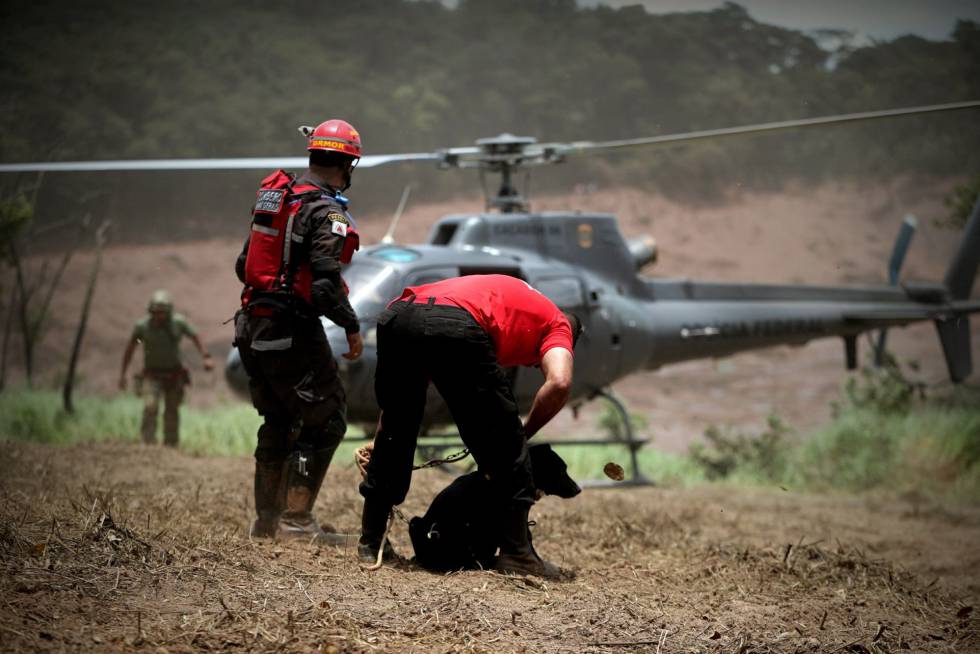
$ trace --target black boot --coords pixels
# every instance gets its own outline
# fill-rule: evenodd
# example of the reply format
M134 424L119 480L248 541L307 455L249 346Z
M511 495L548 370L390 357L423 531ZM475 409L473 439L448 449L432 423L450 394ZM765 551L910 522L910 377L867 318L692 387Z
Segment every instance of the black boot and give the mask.
M506 574L532 575L550 579L559 579L563 577L562 571L557 566L543 559L537 554L532 545L528 525L528 516L530 505L522 505L507 510L502 513L500 525L501 529L501 538L500 553L494 566L495 571Z
M335 448L330 448L325 450L301 450L293 452L289 457L286 474L285 507L279 521L276 535L279 540L302 540L323 545L343 546L347 544L347 535L324 530L317 523L312 513L312 509Z
M391 505L383 501L376 499L365 498L364 507L362 513L362 529L358 547L358 557L363 561L372 563L376 562L381 543L386 529L391 511ZM395 552L391 544L387 539L384 546L384 553L383 558L392 562L405 560Z
M250 537L270 538L275 537L279 518L283 508L282 480L283 476L283 461L261 461L257 460L255 465L254 488L255 505L257 517L251 528Z

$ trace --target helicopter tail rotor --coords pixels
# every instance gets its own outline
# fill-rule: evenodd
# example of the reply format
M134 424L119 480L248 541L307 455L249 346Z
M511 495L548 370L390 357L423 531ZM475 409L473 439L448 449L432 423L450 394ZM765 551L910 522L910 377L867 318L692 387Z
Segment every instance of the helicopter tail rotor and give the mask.
M953 299L963 300L969 297L972 290L980 262L980 196L975 201L971 215L965 228L961 244L948 270L944 280L944 285L948 288Z
M944 284L954 302L967 300L971 294L980 262L980 197L978 197L967 225L959 248L945 276ZM972 373L971 341L970 322L968 313L955 312L950 316L935 320L936 326L943 349L950 377L955 383L963 380Z

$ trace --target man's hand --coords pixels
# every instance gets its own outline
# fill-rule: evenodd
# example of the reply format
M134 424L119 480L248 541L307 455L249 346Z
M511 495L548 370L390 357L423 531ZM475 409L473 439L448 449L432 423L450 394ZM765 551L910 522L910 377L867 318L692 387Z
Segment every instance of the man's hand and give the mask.
M360 332L356 332L354 333L347 333L347 339L349 348L348 352L341 355L346 359L351 360L355 360L361 356L363 349L363 341Z
M210 354L208 353L203 355L203 366L205 371L210 371L214 369L214 365L213 360Z
M354 460L362 479L366 476L366 467L370 460L372 454L374 443L370 442L354 451Z

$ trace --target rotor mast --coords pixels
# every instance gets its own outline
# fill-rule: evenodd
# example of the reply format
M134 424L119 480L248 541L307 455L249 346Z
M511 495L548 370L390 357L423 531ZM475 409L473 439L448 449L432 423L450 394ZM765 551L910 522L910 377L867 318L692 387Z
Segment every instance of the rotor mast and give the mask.
M527 147L537 142L534 137L520 137L505 133L495 137L479 139L475 144L482 150L479 164L481 169L500 174L501 182L496 197L487 198L487 210L497 210L503 213L521 212L529 209L528 199L520 193L513 182L513 172L523 164Z
M446 149L438 153L441 168L477 168L482 172L488 172L500 175L500 185L495 196L491 196L487 192L486 205L488 210L494 210L504 213L525 212L529 210L529 202L527 197L519 191L514 181L514 173L521 168L548 163L557 163L564 158L554 147L538 145L535 138L504 133L494 137L478 139L472 147Z

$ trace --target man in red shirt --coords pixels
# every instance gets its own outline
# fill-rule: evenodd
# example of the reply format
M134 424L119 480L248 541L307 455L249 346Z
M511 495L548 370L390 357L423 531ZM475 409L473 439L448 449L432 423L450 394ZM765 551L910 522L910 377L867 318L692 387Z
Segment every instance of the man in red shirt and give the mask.
M553 577L561 575L557 567L540 558L531 545L527 525L528 512L535 498L526 442L564 407L571 387L574 343L582 328L576 316L560 311L550 300L523 281L506 275L471 275L406 289L378 318L378 360L374 385L382 416L360 490L365 499L359 555L368 560L377 556L391 507L403 501L409 489L415 448L424 410L429 380L433 383L448 405L464 442L499 499L501 545L496 567L497 571ZM540 366L545 378L523 423L504 366Z

